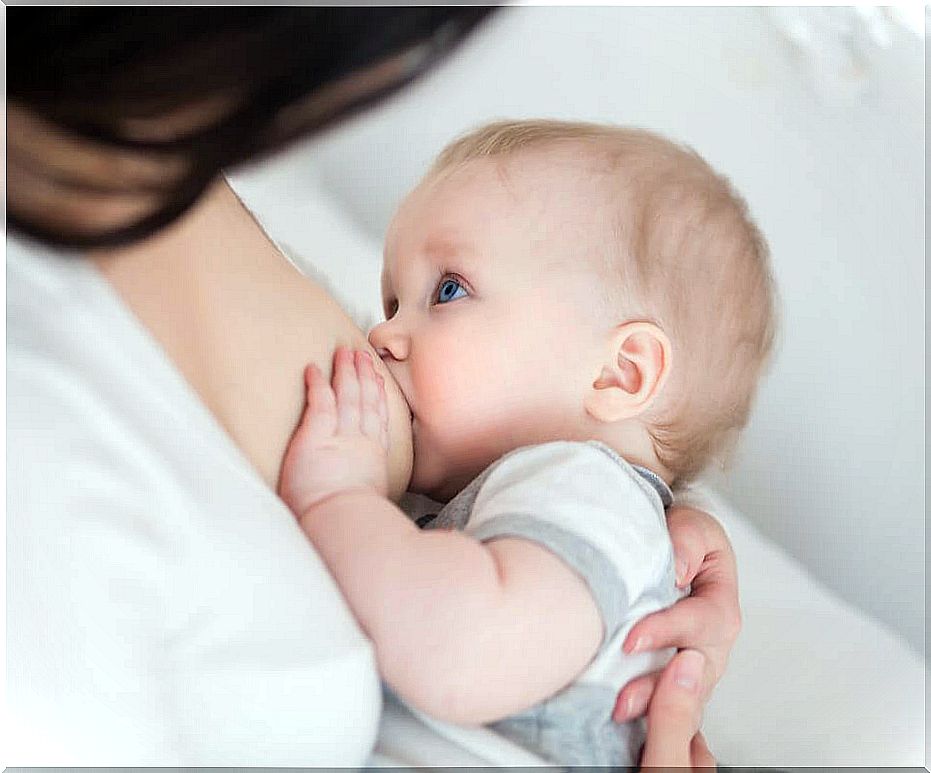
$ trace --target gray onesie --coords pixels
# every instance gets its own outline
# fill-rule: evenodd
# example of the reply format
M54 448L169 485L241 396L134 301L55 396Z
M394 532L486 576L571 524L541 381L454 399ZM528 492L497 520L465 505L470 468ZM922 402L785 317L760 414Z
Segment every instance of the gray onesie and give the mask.
M516 537L538 542L559 557L585 580L600 611L604 633L600 648L586 670L565 689L529 709L493 724L491 728L559 765L636 766L646 731L643 720L619 725L610 719L618 690L632 678L662 667L675 651L671 650L632 655L622 653L622 641L635 622L651 612L671 605L681 596L675 587L673 555L663 511L673 501L669 488L655 473L630 464L603 443L558 441L514 450L491 465L434 516L420 517L417 524L426 529L451 528L462 530L482 541L503 537Z

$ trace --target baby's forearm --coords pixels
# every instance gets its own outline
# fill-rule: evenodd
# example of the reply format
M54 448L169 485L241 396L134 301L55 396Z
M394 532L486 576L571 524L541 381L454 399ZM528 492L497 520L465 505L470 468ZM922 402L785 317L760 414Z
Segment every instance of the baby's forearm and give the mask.
M360 623L375 644L380 671L384 679L410 703L435 716L460 721L487 721L493 718L464 705L487 679L487 660L482 654L482 639L501 629L505 594L495 557L484 545L457 531L421 532L396 506L377 494L361 491L339 494L318 504L300 518L301 525L332 573ZM491 715L505 714L511 702L503 694L502 713L491 707Z
M339 349L335 353L332 388L315 365L304 370L308 404L283 461L279 491L328 566L365 631L374 642L381 675L409 703L438 718L464 723L484 723L515 713L558 691L579 674L594 655L602 636L601 618L586 582L550 550L533 540L502 536L482 543L458 531L420 531L384 497L387 420L384 389L373 369L370 354Z

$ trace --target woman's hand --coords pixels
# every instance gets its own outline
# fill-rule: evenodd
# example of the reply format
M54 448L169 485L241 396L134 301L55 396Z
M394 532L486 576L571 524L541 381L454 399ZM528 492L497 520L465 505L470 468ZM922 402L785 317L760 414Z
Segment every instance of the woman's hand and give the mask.
M388 445L388 416L384 380L374 369L370 353L339 347L334 354L332 388L316 365L310 365L304 370L308 404L285 453L278 489L280 496L299 518L315 505L336 494L348 491L369 490L385 497L388 489L387 449Z
M699 731L703 702L700 689L706 658L697 650L684 650L676 655L662 673L654 691L647 716L647 736L641 759L642 769L673 768L695 768L715 769L715 761Z
M672 507L667 515L667 523L676 558L676 585L682 588L691 582L691 595L672 606L643 618L631 629L624 643L624 651L628 653L671 647L697 649L705 655L700 697L704 703L723 673L732 647L740 630L741 622L738 595L735 557L727 536L718 522L707 513L687 507ZM643 716L660 677L670 669L668 665L666 671L648 674L631 681L619 693L614 712L615 721L622 722Z

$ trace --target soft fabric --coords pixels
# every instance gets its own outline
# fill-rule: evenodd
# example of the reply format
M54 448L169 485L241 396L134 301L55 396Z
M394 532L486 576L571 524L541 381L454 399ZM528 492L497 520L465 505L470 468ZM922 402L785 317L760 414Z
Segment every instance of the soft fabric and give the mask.
M492 728L555 763L584 766L636 765L645 735L645 723L640 721L618 725L610 719L619 689L633 678L662 667L674 653L670 650L633 655L623 654L622 643L633 624L643 616L674 603L680 597L675 587L673 553L666 526L663 500L671 497L662 481L639 471L602 443L558 441L517 449L495 462L465 488L423 527L430 529L457 528L483 542L504 537L534 541L558 557L585 581L599 610L604 630L602 643L589 666L565 689L523 712L493 724Z
M364 762L374 743L381 701L372 647L360 631L331 578L283 503L267 488L155 342L90 263L10 239L7 269L7 695L17 731L5 756L8 765L353 766Z
M727 671L707 704L703 730L719 762L733 766L806 767L870 767L917 766L924 765L928 718L925 713L926 665L901 637L822 586L802 565L762 535L722 497L707 487L698 487L683 498L713 513L729 534L737 558L743 626L728 663Z

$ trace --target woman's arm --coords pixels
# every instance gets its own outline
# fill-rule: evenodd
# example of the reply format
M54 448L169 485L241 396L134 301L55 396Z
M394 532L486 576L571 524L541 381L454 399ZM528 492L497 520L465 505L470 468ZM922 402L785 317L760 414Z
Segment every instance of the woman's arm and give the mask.
M522 539L502 538L482 543L458 531L421 531L385 497L383 419L378 410L380 387L366 355L336 351L333 390L315 367L307 370L308 407L285 459L281 493L332 573L364 630L373 640L382 676L406 701L436 718L463 723L485 723L513 714L558 691L583 670L598 649L602 635L601 617L586 584L565 563L541 546Z

